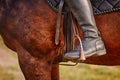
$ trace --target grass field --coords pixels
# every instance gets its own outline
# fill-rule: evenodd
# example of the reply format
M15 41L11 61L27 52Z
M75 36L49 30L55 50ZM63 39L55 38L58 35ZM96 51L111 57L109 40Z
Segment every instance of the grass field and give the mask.
M67 67L61 66L61 71L60 69L61 75L61 80L120 80L120 67L110 67L102 66L88 65L84 64L80 64L74 67Z
M60 66L60 80L120 80L120 67L118 66L111 67L105 66L90 65L86 64L79 64L79 65L72 67ZM0 37L0 80L24 80L24 78L22 73L19 67L18 62L17 56L16 53L6 48L1 39Z

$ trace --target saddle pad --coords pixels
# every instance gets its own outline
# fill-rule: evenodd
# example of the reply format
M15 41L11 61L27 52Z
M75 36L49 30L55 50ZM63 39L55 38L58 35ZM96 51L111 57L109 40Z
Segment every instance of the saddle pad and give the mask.
M120 0L91 0L91 2L93 9L94 14L97 15L103 14L111 12L120 11ZM60 0L47 0L48 4L56 11L58 11L58 8ZM63 12L65 12L67 10L65 6L64 7Z

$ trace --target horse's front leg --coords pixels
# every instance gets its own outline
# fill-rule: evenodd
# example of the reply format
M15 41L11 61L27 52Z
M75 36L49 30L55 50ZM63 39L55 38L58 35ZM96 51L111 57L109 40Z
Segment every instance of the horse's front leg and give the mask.
M59 64L53 64L52 67L51 76L51 80L59 80Z
M21 48L18 49L18 53L19 63L21 68L26 80L51 80L51 66L48 62L47 64L47 61L40 59L38 59L30 55L30 53L28 53L25 49Z

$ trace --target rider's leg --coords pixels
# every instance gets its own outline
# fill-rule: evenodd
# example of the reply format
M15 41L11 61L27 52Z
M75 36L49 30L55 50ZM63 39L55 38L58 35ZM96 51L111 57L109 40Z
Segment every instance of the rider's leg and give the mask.
M93 14L92 7L90 1L91 0L65 0L66 4L68 5L71 10L73 14L76 18L81 27L83 33L83 37L82 44L85 56L85 57L89 57L94 55L98 56L100 55L104 55L106 52L103 41L102 41L100 36L99 33L98 29L97 29ZM76 49L70 52L66 53L64 57L68 59L75 59L79 58L80 52L80 44Z

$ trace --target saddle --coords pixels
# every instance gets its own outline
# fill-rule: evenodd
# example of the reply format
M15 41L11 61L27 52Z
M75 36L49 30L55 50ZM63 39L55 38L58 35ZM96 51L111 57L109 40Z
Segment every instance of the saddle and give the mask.
M59 37L60 21L62 13L64 16L64 23L63 27L64 39L65 45L64 49L64 53L69 51L73 50L75 46L74 44L75 40L74 42L74 38L76 35L80 35L78 33L78 29L77 22L76 20L67 6L64 2L63 0L46 0L50 6L54 11L58 12L58 17L56 29L56 33L55 38L56 36L55 41L56 45L60 44L59 43ZM93 8L93 11L94 15L100 15L113 12L120 11L120 0L90 0ZM79 42L81 42L79 36L78 38Z
M93 11L94 15L99 15L107 13L115 12L116 11L120 11L120 0L90 0L93 8ZM58 12L59 5L61 0L46 0L47 2L54 11ZM64 6L62 7L64 7L62 11L63 13L68 11L68 8L66 4L64 4Z

